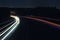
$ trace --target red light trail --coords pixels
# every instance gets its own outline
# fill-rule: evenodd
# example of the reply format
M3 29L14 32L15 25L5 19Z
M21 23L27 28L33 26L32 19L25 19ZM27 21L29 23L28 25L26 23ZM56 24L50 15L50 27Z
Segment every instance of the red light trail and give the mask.
M55 20L59 21L59 19L51 18L42 17L30 16L22 16L22 17L35 20L38 21L45 23L46 23L53 26L60 27L60 24L55 23L50 21L44 20L43 19L43 18L51 20Z

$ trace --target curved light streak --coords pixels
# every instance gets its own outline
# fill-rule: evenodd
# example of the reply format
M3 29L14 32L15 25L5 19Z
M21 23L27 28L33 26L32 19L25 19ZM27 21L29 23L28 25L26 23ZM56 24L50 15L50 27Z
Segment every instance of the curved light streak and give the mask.
M24 18L32 19L38 21L49 24L55 26L60 27L60 24L56 24L56 23L45 20L44 20L40 18L40 19L32 17L24 16Z
M10 28L11 30L0 40L4 40L11 32L15 30L15 29L18 25L20 22L20 21L19 17L11 15L11 17L15 19L17 21L13 24L0 35L0 36L7 32Z
M24 17L29 17L41 19L42 17L42 19L46 19L53 20L60 21L60 19L54 18L43 17L37 16L21 16Z

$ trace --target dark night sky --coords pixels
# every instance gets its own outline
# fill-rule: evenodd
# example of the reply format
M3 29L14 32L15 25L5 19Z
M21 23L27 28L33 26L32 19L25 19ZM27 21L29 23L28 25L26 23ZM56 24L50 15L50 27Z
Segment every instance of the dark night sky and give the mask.
M60 8L60 0L0 0L0 6L11 7L33 7L40 6L44 6L47 7L45 6L54 7L57 6L55 7Z

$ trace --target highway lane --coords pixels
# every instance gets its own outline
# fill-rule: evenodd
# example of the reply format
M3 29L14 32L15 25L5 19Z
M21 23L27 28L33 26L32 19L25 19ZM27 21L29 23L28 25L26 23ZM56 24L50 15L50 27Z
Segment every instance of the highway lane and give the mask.
M5 27L11 24L12 24L10 27L8 27L6 30L3 31L2 33L0 34L0 37L5 34L5 36L3 36L1 40L5 40L5 39L11 32L14 31L15 29L18 25L20 23L20 20L19 17L11 15L10 17L11 17L15 19L15 22L13 23L12 21L10 24L7 25ZM10 31L8 33L5 32ZM3 28L5 28L3 27ZM12 23L13 23L13 24ZM5 34L6 33L6 34Z
M42 18L39 18L39 20L37 20L38 18L35 17L31 17L29 16L28 18L27 16L21 17L21 22L18 28L15 32L9 39L6 40L40 40L46 38L46 39L49 38L49 39L52 39L54 37L56 38L57 36L59 36L60 33L59 33L60 31L51 27L55 27L55 25L52 25L45 22L44 21L42 22L42 21L40 21L40 19L42 20ZM48 21L48 22L51 22L51 21ZM54 23L53 21L52 23ZM54 33L57 33L57 34ZM58 35L57 34L58 34ZM57 35L57 36L56 35Z
M7 28L9 28L8 26L9 26L15 22L13 21L12 22L6 25L0 29L2 31L0 32L0 36L2 36L5 32ZM6 28L6 27L8 27ZM8 31L8 30L7 30Z
M31 17L30 16L28 17L28 16L23 16L23 18L26 18L29 19L29 20L32 19L32 20L36 20L37 22L42 22L43 25L46 25L44 23L47 23L47 24L52 25L52 28L53 26L60 27L60 25L50 21L47 21L47 20L43 20L43 18ZM4 40L10 34L10 32L12 32L12 31L9 31L9 33L8 34L6 34L6 36L2 40ZM10 29L13 30L17 23L17 22L14 24L14 27L12 27L13 29ZM41 32L42 30L40 30ZM18 21L19 24L19 21ZM14 17L14 16L13 16ZM48 19L48 18L47 18ZM17 19L16 20L17 20ZM55 20L56 20L56 19ZM28 25L28 24L27 25ZM41 24L40 24L41 25ZM33 26L33 25L32 26ZM43 26L42 26L43 27ZM41 28L40 29L41 29ZM43 28L44 29L44 28ZM27 30L26 31L27 31Z
M9 18L0 22L0 32L7 28L8 26L7 25L11 22L15 20L13 18Z
M4 23L1 25L3 27L0 27L0 32L7 28L9 27L7 26L9 26L15 22L15 21L11 19L11 21L2 22Z
M2 25L10 22L14 20L12 19L10 20L4 21L0 23L0 25Z
M0 26L0 35L5 29L9 28L7 27L9 26L15 22L13 18L9 17L9 18L1 21Z

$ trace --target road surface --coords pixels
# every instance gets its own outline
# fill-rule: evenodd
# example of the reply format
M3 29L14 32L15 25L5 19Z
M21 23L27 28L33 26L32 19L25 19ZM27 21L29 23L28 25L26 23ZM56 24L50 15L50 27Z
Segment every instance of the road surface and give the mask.
M12 18L16 19L12 22L1 28L1 30L4 29L5 27L9 26L8 28L6 28L3 32L1 32L0 37L2 38L0 40L5 40L6 37L8 37L8 36L10 33L13 32L20 22L20 20L19 17L11 15ZM9 25L11 25L10 27ZM15 21L15 22L14 21ZM13 22L14 22L14 23ZM13 24L12 23L13 23ZM8 33L7 33L8 32ZM2 37L1 37L2 36Z
M59 21L60 19L55 19L53 18L53 19L50 18L45 18L45 17L36 17L34 16L32 17L32 16L23 16L19 18L19 17L16 16L10 16L13 17L15 19L15 22L7 29L2 34L0 34L1 37L4 33L8 31L8 33L2 39L3 40L8 37L7 36L13 31L13 29L15 29L15 27L17 27L18 24L19 24L19 26L18 29L17 29L18 31L15 31L15 34L13 34L14 36L10 37L9 39L6 39L6 40L18 40L19 39L19 40L25 40L25 39L28 40L28 39L34 39L34 37L36 37L35 40L38 37L37 35L41 35L39 36L40 37L40 36L44 36L45 35L46 36L47 34L43 34L43 33L47 32L50 33L50 32L57 32L58 30L56 31L56 29L59 29L60 30L60 24L59 23L56 23L56 22L60 22L60 21ZM20 23L20 20L21 20L21 23ZM9 31L9 29L12 29ZM53 20L52 22L51 20ZM55 22L55 21L57 21ZM55 27L55 29L54 28ZM37 34L37 33L39 33ZM21 18L21 19L20 18ZM20 19L20 20L19 20ZM19 24L20 23L20 24ZM43 34L43 35L42 34ZM50 35L49 35L50 36ZM33 36L33 37L32 37ZM38 39L39 39L39 38Z

